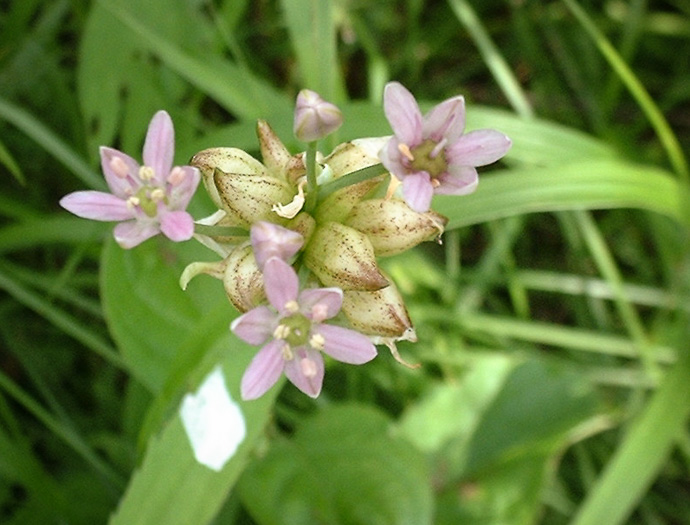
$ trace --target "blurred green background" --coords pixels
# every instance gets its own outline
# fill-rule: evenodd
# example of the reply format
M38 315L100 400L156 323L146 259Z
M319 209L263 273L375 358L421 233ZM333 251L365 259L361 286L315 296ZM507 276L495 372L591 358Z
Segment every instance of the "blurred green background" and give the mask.
M690 5L687 1L389 0L214 0L4 0L0 6L0 523L256 523L681 524L690 523L690 435L687 427L690 393L690 213L686 153L690 144ZM289 385L255 402L241 403L248 423L248 437L222 472L216 473L195 462L177 414L180 400L220 363L232 395L253 352L228 333L235 314L218 282L201 276L183 293L178 286L179 273L189 261L215 259L197 244L170 246L156 238L129 252L121 251L111 239L111 225L80 220L58 207L59 198L73 190L105 188L98 164L98 145L111 145L139 159L148 121L159 108L167 110L175 122L178 165L205 147L235 146L256 154L255 119L267 119L292 151L300 151L291 131L293 100L304 86L342 107L346 122L323 153L340 141L391 133L380 105L383 87L389 79L403 82L426 107L460 93L468 102L468 129L495 128L510 136L515 146L501 164L480 170L480 189L470 197L437 199L434 207L451 219L442 246L428 244L382 262L403 292L420 341L399 346L404 358L423 365L414 371L398 365L383 346L376 361L360 368L329 362L322 396L314 402ZM197 218L214 211L201 191L190 208Z

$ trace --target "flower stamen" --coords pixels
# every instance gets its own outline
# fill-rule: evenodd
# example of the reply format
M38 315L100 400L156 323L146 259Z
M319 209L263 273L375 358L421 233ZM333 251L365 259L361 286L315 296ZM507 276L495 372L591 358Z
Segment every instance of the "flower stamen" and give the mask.
M286 303L284 307L287 312L291 314L297 313L299 310L299 305L296 300L291 300Z
M138 173L140 180L147 182L152 180L154 178L155 174L155 173L152 167L148 166L141 166L139 169L139 173Z
M283 324L279 324L274 331L273 336L276 339L285 339L289 336L291 331L290 327Z
M309 341L310 346L315 349L320 351L324 350L325 346L325 339L323 335L316 333L317 334L313 334Z
M398 144L398 149L403 156L407 158L412 163L415 159L408 145L403 143L399 143L401 144Z

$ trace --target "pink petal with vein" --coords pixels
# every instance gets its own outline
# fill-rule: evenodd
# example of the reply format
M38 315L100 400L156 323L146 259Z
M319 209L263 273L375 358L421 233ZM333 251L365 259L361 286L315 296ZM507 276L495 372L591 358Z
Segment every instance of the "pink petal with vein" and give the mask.
M149 124L143 151L143 157L144 165L152 167L154 170L156 179L159 183L163 183L169 174L173 165L174 145L174 130L172 120L167 112L161 110L156 113Z
M241 382L241 395L244 400L251 400L260 397L274 385L278 380L284 368L284 360L282 356L281 349L285 343L280 340L273 340L265 345L254 357L243 375Z
M512 144L509 138L503 134L494 130L487 129L473 131L464 135L456 142L447 148L447 160L452 164L456 164L466 166L482 166L493 163L505 155L510 148Z
M443 138L447 139L448 143L453 143L463 134L465 126L465 108L464 97L460 96L455 96L433 107L424 118L422 136L425 138L430 138L436 142L440 142Z
M295 354L294 359L285 362L285 374L290 381L300 390L313 398L317 398L321 390L324 374L324 362L320 352L301 347L292 350Z
M297 275L292 267L277 257L271 257L265 264L263 273L265 293L271 305L278 310L281 314L286 315L290 313L286 311L285 307L288 302L296 301L298 296L299 284Z
M262 344L273 336L277 319L276 314L266 306L258 306L237 318L232 322L230 327L233 333L249 344L258 345Z
M126 199L139 188L140 184L138 173L140 167L138 162L128 155L110 147L102 146L99 149L103 173L109 188L114 195ZM127 176L123 176L115 172L112 167L112 162L114 158L119 159L126 166Z
M168 211L164 212L159 209L160 228L162 233L168 238L175 242L179 242L188 240L193 236L194 230L194 221L190 214L185 211Z
M134 220L120 223L114 227L114 236L116 241L122 248L129 249L134 247L159 233L158 225L150 221L143 222Z
M478 184L478 174L476 169L472 167L451 165L448 173L443 174L436 179L441 183L435 190L435 194L465 195L475 191Z
M376 348L368 338L362 334L353 330L337 326L324 324L317 327L314 332L324 336L325 342L323 351L335 359L344 363L357 364L363 364L373 359L377 354Z
M433 194L433 187L431 183L429 174L426 172L418 172L413 174L405 176L402 182L404 199L410 208L419 213L424 213L429 210Z
M384 92L384 112L395 134L400 141L410 146L418 145L422 139L422 116L418 105L413 95L401 84L397 82L391 82L386 85Z
M69 194L62 198L59 202L62 207L74 214L80 217L93 220L106 221L120 221L134 218L134 212L132 208L127 205L126 201L112 194L90 190L86 191L80 191Z

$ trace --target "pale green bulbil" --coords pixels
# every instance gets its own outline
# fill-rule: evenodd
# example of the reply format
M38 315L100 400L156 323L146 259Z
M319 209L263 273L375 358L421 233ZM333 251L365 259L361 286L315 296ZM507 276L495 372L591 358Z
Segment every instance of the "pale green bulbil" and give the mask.
M305 264L319 279L326 286L334 286L346 290L376 290L388 285L388 281L383 275L378 267L371 244L366 236L347 226L334 222L330 222L322 225L318 225L305 249Z
M193 156L190 164L200 170L203 182L211 199L218 208L223 208L223 203L216 186L214 178L215 170L218 169L225 173L243 174L252 175L267 176L268 172L264 165L244 151L237 148L220 147L207 149L200 152Z
M287 182L266 174L249 174L227 173L215 168L214 181L222 206L229 216L236 221L235 225L241 227L248 227L252 224L259 221L268 221L283 225L285 221L273 210L277 203L290 203L296 193Z
M358 202L343 223L366 235L371 242L377 256L389 256L404 252L422 242L440 237L448 220L443 216L433 211L422 213L415 212L401 200L392 199L371 199Z
M360 291L350 290L344 292L342 311L349 321L353 328L367 335L393 339L409 339L414 332L411 321L402 297L394 284L390 281L388 286L378 290L370 291Z
M237 247L228 257L225 261L225 269L223 280L225 291L232 304L241 312L245 312L255 307L265 299L263 277L258 267L250 244L246 243Z

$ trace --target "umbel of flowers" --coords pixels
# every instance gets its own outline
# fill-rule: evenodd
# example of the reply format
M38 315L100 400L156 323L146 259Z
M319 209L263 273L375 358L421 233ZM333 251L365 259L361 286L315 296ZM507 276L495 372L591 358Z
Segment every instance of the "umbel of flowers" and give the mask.
M391 278L379 267L378 258L399 254L425 241L440 239L448 220L430 208L433 194L468 194L477 187L477 167L497 161L512 145L506 136L494 130L465 131L465 109L463 97L449 98L423 116L411 92L395 81L385 87L384 110L394 133L393 137L362 138L341 144L325 157L317 151L318 141L338 129L342 122L341 110L312 91L304 90L298 94L294 119L294 134L306 144L306 151L292 155L267 123L260 120L256 126L262 161L232 146L213 148L196 153L188 166L172 168L173 126L166 112L159 112L152 121L145 143L142 168L126 154L107 148L101 148L103 170L112 193L78 192L64 197L60 203L71 212L90 219L125 221L116 227L115 239L127 249L160 232L175 242L193 237L220 256L218 262L192 262L179 279L183 288L200 272L220 278L230 302L243 314L231 324L231 330L244 341L261 347L242 378L242 398L253 399L262 395L284 374L295 386L313 398L320 394L324 373L323 353L345 363L362 364L376 357L375 344L386 344L401 363L394 343L401 340L416 341L416 335L402 297ZM200 179L218 211L193 223L185 209Z

